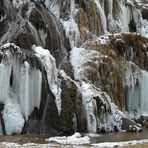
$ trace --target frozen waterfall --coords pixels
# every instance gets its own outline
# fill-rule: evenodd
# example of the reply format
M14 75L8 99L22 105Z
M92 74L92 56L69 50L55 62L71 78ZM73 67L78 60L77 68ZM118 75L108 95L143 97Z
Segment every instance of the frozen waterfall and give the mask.
M142 76L141 87L141 95L140 98L141 96L140 102L141 100L141 113L143 114L147 114L148 116L148 72L143 70L141 72Z
M0 64L0 103L4 104L4 109L2 112L2 117L4 121L5 125L5 130L6 134L10 135L14 133L16 134L21 133L25 120L28 120L28 116L31 114L35 107L40 108L41 93L42 77L41 72L37 69L33 67L31 67L27 61L23 61L21 56L22 54L18 47L17 47L13 44L7 44L3 46L2 45L0 52L3 55ZM16 54L13 53L15 48L17 48L16 52L18 53Z
M148 115L148 89L147 91L148 87L148 72L144 70L141 70L140 73L137 74L138 77L135 77L135 74L131 74L129 75L130 79L128 83L125 87L125 110L135 115L138 114L143 114Z

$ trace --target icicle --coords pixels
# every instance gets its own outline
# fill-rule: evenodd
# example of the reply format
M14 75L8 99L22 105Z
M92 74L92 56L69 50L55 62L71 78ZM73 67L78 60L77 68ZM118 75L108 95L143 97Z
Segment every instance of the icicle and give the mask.
M34 108L35 107L37 107L39 110L41 95L41 87L42 79L41 72L38 70L36 70L32 69L28 63L29 62L25 62L24 65L23 64L20 71L19 92L19 99L21 107L21 109L22 113L26 120L28 120L28 116L30 115Z
M45 3L46 8L48 8L55 16L55 17L59 19L60 17L60 4L59 0L45 0L44 5Z
M125 92L125 110L132 114L137 114L140 110L140 86L141 76L139 68L133 63L132 62L128 62L127 66L127 70L125 74L124 84ZM133 66L134 68L134 65L136 70L133 73L132 68Z
M129 62L128 65L127 71L125 77L124 83L125 91L125 108L128 113L132 115L141 114L148 114L148 108L147 103L148 105L148 98L147 100L148 94L148 90L147 92L148 84L148 72L143 70L139 70L139 68L131 62ZM135 66L135 69L133 73L132 68L132 67Z
M120 27L121 28L123 32L129 32L129 24L132 18L132 13L134 13L130 10L133 10L129 7L131 6L125 6L125 1L120 1L119 3L120 9L120 13L119 11L120 16L119 14L120 20L119 19ZM131 3L129 2L132 7L133 3L132 0Z
M5 99L8 98L9 90L9 85L10 73L10 69L8 65L8 67L2 62L0 65L0 89L1 87L0 92L0 102L3 103L4 103Z
M27 121L29 112L29 105L28 107L29 103L28 105L29 101L29 98L30 100L29 95L29 76L30 66L27 62L24 63L24 67L22 67L22 72L21 70L22 74L21 74L23 78L21 82L23 83L21 85L25 84L24 85L23 92L20 92L23 94L23 98L20 98L20 102L22 108L23 106L23 109L22 110ZM23 102L22 104L21 102L22 100Z
M113 0L109 0L108 2L109 2L108 6L109 4L109 10L108 19L111 20L113 19L112 11L113 7Z
M94 1L96 4L98 11L99 16L100 15L101 22L101 26L103 30L103 33L106 34L107 32L106 18L106 17L103 10L102 9L102 8L99 1L98 0L94 0ZM98 27L99 27L99 26L98 25Z
M136 24L136 28L137 32L141 34L142 36L147 37L148 37L148 21L147 20L143 20L142 15L140 11L141 10L135 9L133 13L134 15L134 19Z
M147 100L148 94L148 90L147 92L148 84L148 72L143 70L142 70L140 74L139 72L139 77L141 78L137 79L137 83L136 84L134 74L130 74L130 78L131 78L133 79L129 80L131 82L126 84L129 84L125 86L125 94L126 108L129 113L130 114L134 115L139 114L148 114L148 108L147 103L148 105L148 98ZM140 75L141 73L141 77Z
M95 110L94 105L95 101L94 103L95 100L93 98L93 92L91 90L90 85L85 83L86 82L82 82L81 90L80 91L82 94L83 106L84 104L86 114L87 124L87 128L88 132L91 132L96 133L97 129L97 120L95 115L94 114Z
M75 2L76 1L72 0L70 2L70 15L73 16L73 14L75 7Z

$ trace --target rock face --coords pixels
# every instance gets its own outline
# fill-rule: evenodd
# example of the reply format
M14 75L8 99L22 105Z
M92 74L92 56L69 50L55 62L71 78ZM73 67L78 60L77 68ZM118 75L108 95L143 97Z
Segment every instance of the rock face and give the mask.
M133 115L137 114L148 113L147 107L145 107L147 95L143 90L146 85L143 81L147 81L147 72L142 70L148 70L148 57L147 53L148 49L147 28L148 24L146 16L147 12L146 2L118 0L92 0L88 1L84 0L54 0L56 1L48 0L0 0L0 85L1 121L3 129L3 134L38 133L45 133L50 135L65 134L69 134L76 131L83 132L102 132L119 131L123 129L129 131L140 131L141 127L133 121L130 118L125 112Z

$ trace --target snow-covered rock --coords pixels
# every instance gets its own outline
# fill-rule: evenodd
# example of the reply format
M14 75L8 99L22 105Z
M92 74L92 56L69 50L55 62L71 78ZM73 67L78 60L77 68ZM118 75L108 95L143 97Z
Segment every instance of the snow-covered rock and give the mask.
M87 136L82 137L80 133L75 133L75 134L71 136L67 136L66 138L66 136L60 137L52 137L48 139L46 139L46 141L51 142L56 142L57 143L67 145L65 144L78 145L89 144L90 142L90 138Z

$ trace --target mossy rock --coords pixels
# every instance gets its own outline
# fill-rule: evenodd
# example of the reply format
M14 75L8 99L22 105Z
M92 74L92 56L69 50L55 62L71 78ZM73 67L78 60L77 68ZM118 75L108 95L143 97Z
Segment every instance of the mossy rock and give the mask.
M75 128L74 130L74 123L73 118L74 120L74 114L76 114L76 102L77 88L73 82L67 82L64 80L62 80L61 85L62 91L61 96L62 100L61 104L62 102L62 109L60 115L60 123L61 131L65 133L69 133L74 132Z
M5 34L9 27L8 26L6 22L7 21L4 21L0 22L0 38Z

